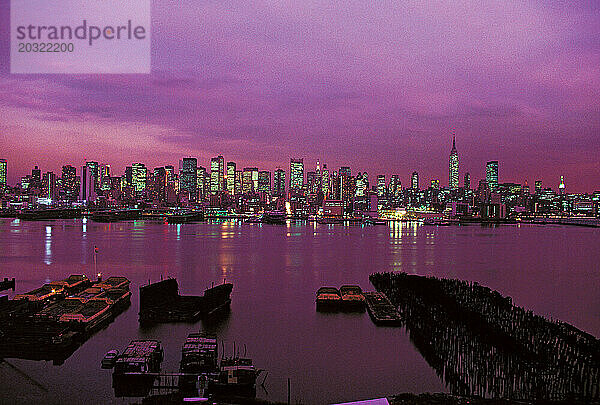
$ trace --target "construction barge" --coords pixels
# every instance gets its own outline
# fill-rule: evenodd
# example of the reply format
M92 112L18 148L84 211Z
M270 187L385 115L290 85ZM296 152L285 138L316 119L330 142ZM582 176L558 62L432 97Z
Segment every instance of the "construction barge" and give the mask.
M110 277L105 281L93 282L83 275L72 275L65 279L49 283L26 293L18 294L11 300L4 298L0 302L0 357L21 358L40 360L52 360L59 364L67 358L96 331L105 326L126 309L130 304L129 280L123 277Z
M364 294L367 306L367 310L373 322L379 326L401 326L402 322L402 318L396 308L391 303L385 294L378 292L365 292Z
M178 283L173 277L159 282L140 287L140 300L139 323L193 322L225 312L229 309L231 301L230 295L234 285L230 283L224 283L205 290L204 296L185 296L179 295Z

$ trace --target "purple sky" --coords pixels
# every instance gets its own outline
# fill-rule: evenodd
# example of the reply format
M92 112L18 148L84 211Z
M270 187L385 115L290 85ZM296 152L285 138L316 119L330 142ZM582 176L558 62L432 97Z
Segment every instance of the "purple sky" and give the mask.
M152 75L9 75L9 1L0 2L0 157L9 160L9 183L13 183L37 164L44 170L60 171L62 164L82 165L85 159L111 164L118 175L132 162L142 161L150 167L177 163L182 156L196 156L204 167L218 153L242 167L249 165L271 170L278 166L288 168L290 156L304 157L306 166L313 167L317 158L334 170L349 164L354 172L367 170L370 175L397 173L406 185L413 170L418 170L424 183L435 177L447 186L452 129L456 131L461 183L464 172L470 171L473 183L483 177L486 160L500 160L500 181L532 182L538 178L555 189L562 174L570 192L600 190L600 3L572 1L354 1L344 2L312 1L163 0L153 2Z

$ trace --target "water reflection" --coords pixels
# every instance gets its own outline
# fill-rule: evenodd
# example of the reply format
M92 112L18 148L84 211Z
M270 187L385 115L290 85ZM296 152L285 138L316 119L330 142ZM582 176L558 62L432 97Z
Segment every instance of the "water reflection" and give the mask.
M46 234L45 239L45 249L44 258L43 260L46 265L48 265L52 264L52 227L50 226L46 226L45 229Z

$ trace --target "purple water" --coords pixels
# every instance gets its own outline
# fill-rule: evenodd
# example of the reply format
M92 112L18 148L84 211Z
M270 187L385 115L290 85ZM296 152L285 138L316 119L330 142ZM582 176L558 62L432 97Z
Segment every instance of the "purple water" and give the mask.
M205 327L217 332L229 352L244 345L257 367L268 370L265 390L258 388L258 397L281 401L287 400L287 378L291 379L291 402L318 404L379 397L404 392L445 392L445 385L415 349L402 328L375 328L367 314L324 314L315 312L314 293L322 285L358 284L365 290L370 290L368 275L377 271L397 271L473 280L513 297L515 303L544 316L560 319L600 337L600 229L559 226L435 227L401 223L372 227L312 224L307 222L292 222L285 226L250 224L233 221L175 225L146 221L107 224L78 220L35 222L0 219L0 277L17 277L17 294L75 273L95 278L92 249L98 245L98 270L106 277L119 274L131 279L132 306L105 329L99 331L59 367L50 362L10 359L0 365L0 402L83 403L129 403L136 399L113 398L110 371L99 368L104 352L114 348L123 349L132 338L157 338L165 348L163 371L177 371L180 358L180 348L187 334ZM202 294L205 288L224 279L233 283L231 314L218 325L188 324L164 324L142 330L137 323L138 286L161 277L176 276L183 294Z

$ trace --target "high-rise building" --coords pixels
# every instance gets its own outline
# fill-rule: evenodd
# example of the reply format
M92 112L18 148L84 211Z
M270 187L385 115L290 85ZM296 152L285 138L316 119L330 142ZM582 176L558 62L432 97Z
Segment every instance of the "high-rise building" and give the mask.
M411 188L416 191L419 190L419 178L418 171L417 173L416 171L412 173L411 180Z
M58 198L58 194L56 174L52 172L46 172L42 177L42 188L41 193L42 197L48 198L53 200Z
M2 191L6 188L7 184L7 161L4 159L0 159L0 191Z
M280 196L280 197L285 195L285 172L283 169L279 168L275 170L274 177L274 195L276 196Z
M206 197L209 193L209 185L210 181L207 172L206 168L198 165L196 172L197 173L196 177L198 194L203 197Z
M243 193L243 186L242 188L243 180L243 171L241 170L236 170L235 173L235 191L236 195Z
M167 192L167 173L164 167L156 167L153 172L153 198L161 202L166 202Z
M366 172L362 173L362 174L359 172L356 177L356 186L355 195L358 196L365 196L369 186L368 177L368 173Z
M271 173L268 171L260 171L258 174L258 191L261 192L270 193L271 191Z
M346 167L340 167L339 172L340 192L340 196L341 200L346 202L350 200L353 194L353 189L354 185L351 176L351 171L350 167L344 166Z
M252 193L257 190L254 188L253 173L258 170L255 168L244 168L243 170L242 183L242 190L244 194L247 194Z
M559 193L560 195L564 195L566 190L565 189L564 176L561 175L560 178L560 182L558 187L559 189Z
M498 161L488 161L486 165L486 181L490 190L495 191L498 186Z
M378 175L377 178L377 193L378 197L385 197L387 194L387 189L385 175Z
M110 165L106 164L100 167L100 179L99 181L101 190L106 191L111 190L111 177L110 179L111 173L111 169Z
M38 189L41 188L41 171L37 165L32 170L31 175L30 186Z
M86 165L89 169L93 178L93 186L94 190L98 190L100 186L100 175L99 166L98 162L92 161L88 161L87 160Z
M324 163L323 168L321 175L321 183L322 191L326 198L330 193L331 191L331 183L330 174L326 164L325 165Z
M184 158L181 163L180 178L180 191L188 195L189 201L196 201L198 193L197 166L197 159L192 157Z
M432 179L431 182L431 188L435 190L439 190L440 185L439 187L440 181L437 179Z
M535 195L541 193L542 189L542 181L540 180L536 180L534 184Z
M308 193L315 194L318 192L320 183L317 178L317 173L314 171L310 171L306 173L306 179Z
M304 183L304 168L303 159L296 159L290 158L290 190L302 190Z
M227 179L226 178L227 190L228 194L232 196L236 195L239 191L235 188L236 182L236 175L235 177L236 169L236 163L234 162L228 162L227 165L226 173Z
M395 197L399 197L399 196L401 192L401 184L400 180L399 175L392 175L388 186L388 191L390 195L391 196Z
M77 183L76 168L70 165L62 166L62 174L61 179L62 183L62 187L64 195L64 199L72 201L76 200L78 196L79 192L79 188Z
M470 177L470 173L468 172L466 172L464 176L464 189L467 191L471 190L470 189L471 180Z
M141 163L133 163L131 167L132 169L131 174L132 172L132 184L133 188L136 193L141 193L146 189L147 177L147 169L145 165Z
M79 200L89 202L95 200L96 196L95 189L94 177L94 173L93 169L87 165L81 167L81 174L80 185Z
M224 177L224 160L223 156L219 155L219 156L211 159L211 172L210 189L212 194L216 194L225 190Z
M449 158L449 189L453 190L457 189L459 185L459 159L457 150L455 144L455 137L453 137L453 142L452 147Z

